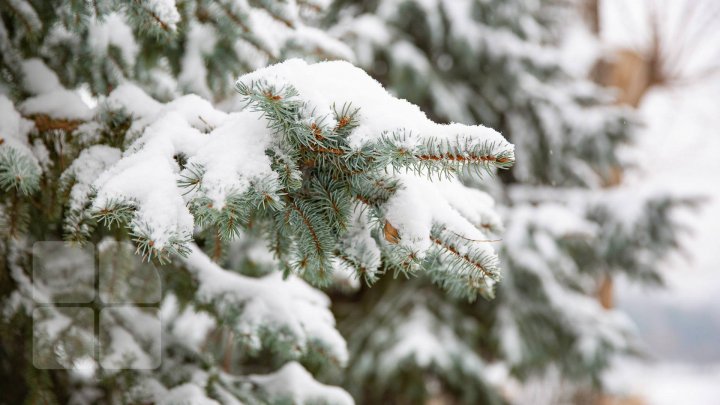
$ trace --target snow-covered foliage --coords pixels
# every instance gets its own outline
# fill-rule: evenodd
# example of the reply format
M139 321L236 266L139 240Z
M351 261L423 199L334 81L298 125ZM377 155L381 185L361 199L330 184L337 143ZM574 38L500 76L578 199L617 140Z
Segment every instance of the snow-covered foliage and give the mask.
M466 191L459 183L437 180L456 191L442 194L427 177L448 177L461 170L487 170L507 167L513 162L513 148L498 132L482 126L440 125L431 122L415 105L391 97L377 82L347 62L327 62L310 65L295 59L241 77L236 85L246 110L229 114L213 109L207 102L189 94L156 109L146 108L131 126L142 133L129 147L124 157L95 181L96 194L90 212L106 223L126 226L145 256L163 261L172 253L184 254L195 228L215 229L220 240L228 240L249 228L268 240L272 250L286 269L322 285L329 282L335 264L344 262L371 280L380 269L379 252L387 265L409 273L422 265L450 291L473 298L478 291L489 296L498 277L496 256L489 245L470 242L488 238L481 219L493 217L492 202L480 192ZM136 93L120 88L108 97L116 107L130 106L136 98L125 99L121 96ZM362 249L343 249L348 237L364 242ZM468 208L468 198L479 202Z
M500 275L498 255L486 241L501 225L491 197L458 181L458 173L491 173L514 164L514 147L498 132L482 125L436 124L412 103L393 97L375 80L347 61L311 63L312 59L354 58L350 49L314 26L323 1L224 1L182 0L67 2L57 5L19 0L0 4L3 14L0 24L0 219L2 223L0 282L3 324L20 327L0 330L2 347L21 347L9 362L25 368L11 376L8 401L92 403L354 403L348 392L333 385L350 358L344 338L337 331L328 296L315 288L346 278L372 285L386 272L427 275L444 289L460 297L492 296ZM52 386L47 381L69 381Z

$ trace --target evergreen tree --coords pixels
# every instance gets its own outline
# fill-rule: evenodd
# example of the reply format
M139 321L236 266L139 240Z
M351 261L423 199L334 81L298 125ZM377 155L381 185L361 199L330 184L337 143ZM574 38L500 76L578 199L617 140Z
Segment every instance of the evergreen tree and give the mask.
M421 278L412 283L364 288L344 299L339 294L334 305L341 332L348 337L352 356L344 386L362 403L421 403L436 399L450 403L495 403L503 400L494 384L505 372L518 379L555 374L573 383L571 393L600 387L602 373L614 356L637 351L631 323L620 311L602 307L596 298L599 281L618 273L649 284L661 281L653 264L678 246L677 227L671 215L676 206L693 204L653 190L623 187L621 178L633 163L621 159L621 148L632 140L635 123L627 111L613 106L610 94L575 74L561 63L561 43L567 22L579 17L567 1L433 0L336 0L329 20L332 33L355 49L358 64L399 96L417 104L437 121L485 124L497 129L515 144L518 161L511 171L501 172L494 183L479 183L471 176L464 176L464 182L487 190L501 202L506 229L494 218L480 223L491 239L502 238L501 260L505 271L495 301L453 302Z
M335 328L327 296L309 285L326 286L338 278L355 277L372 284L383 272L424 275L456 297L492 296L500 263L490 243L488 225L500 227L490 196L459 183L456 174L492 171L514 164L514 148L498 132L483 126L434 124L413 104L391 97L379 83L345 61L309 64L297 58L249 73L246 72L297 54L308 58L353 57L346 47L310 26L320 5L310 1L67 1L58 3L19 0L0 3L0 224L0 297L1 301L0 360L3 400L13 403L353 403L347 392L329 385L347 360L346 343Z

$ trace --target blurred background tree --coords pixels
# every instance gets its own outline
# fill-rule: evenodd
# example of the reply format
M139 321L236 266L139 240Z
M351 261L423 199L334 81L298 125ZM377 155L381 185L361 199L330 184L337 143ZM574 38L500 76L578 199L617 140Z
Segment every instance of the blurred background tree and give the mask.
M610 275L623 274L642 283L656 284L661 281L654 264L678 246L678 227L670 213L678 206L694 202L652 190L623 187L622 174L634 164L621 153L633 140L636 121L630 110L615 107L612 93L592 83L576 65L592 66L594 61L578 61L583 52L566 58L566 40L570 35L585 38L581 45L597 57L599 44L585 25L568 23L579 20L580 4L562 1L389 0L367 1L337 0L334 4L330 31L355 49L359 64L398 95L422 106L434 118L448 122L483 122L495 127L515 143L518 163L510 172L500 173L492 187L484 187L504 209L505 232L488 225L500 237L506 271L495 300L470 304L444 299L422 279L414 280L415 291L400 295L392 288L362 288L345 298L338 294L334 307L342 333L348 337L352 355L346 386L362 402L490 403L503 401L502 391L492 387L502 374L525 382L542 376L547 385L558 384L551 402L600 400L602 374L614 357L635 352L638 347L630 320L612 307ZM469 175L466 183L477 184Z

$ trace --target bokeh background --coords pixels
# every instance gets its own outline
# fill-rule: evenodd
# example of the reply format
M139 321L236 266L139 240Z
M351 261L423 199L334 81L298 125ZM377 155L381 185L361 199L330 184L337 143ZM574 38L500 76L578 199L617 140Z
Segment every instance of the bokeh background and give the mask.
M675 255L659 265L666 280L665 289L640 288L621 279L617 284L616 304L628 313L636 323L648 354L648 360L619 363L608 377L609 384L617 390L631 393L651 404L714 404L720 397L720 260L720 85L720 1L601 0L598 7L602 47L614 60L620 72L616 81L627 103L637 108L644 124L637 145L630 150L640 162L640 173L632 180L640 186L668 187L679 194L703 196L703 203L696 212L682 213L682 220L692 231L683 240L683 254Z

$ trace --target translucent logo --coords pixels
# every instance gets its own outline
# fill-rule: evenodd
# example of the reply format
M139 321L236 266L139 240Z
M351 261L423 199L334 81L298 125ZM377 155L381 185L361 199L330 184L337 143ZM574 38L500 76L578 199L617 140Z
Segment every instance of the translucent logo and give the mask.
M160 366L162 330L159 315L159 305L161 298L161 280L157 269L151 264L142 262L131 243L106 240L95 246L76 246L61 242L38 242L33 245L33 298L35 306L33 312L33 365L41 369L71 369L83 374L93 374L98 367L108 370L131 369L154 369Z

